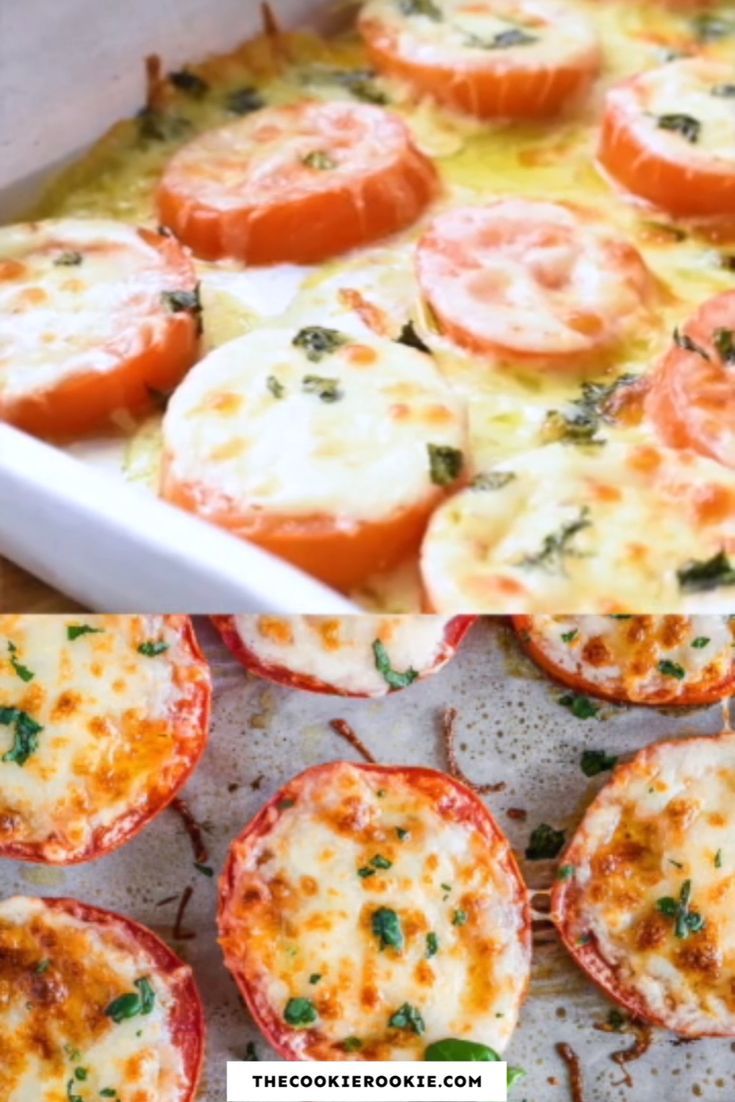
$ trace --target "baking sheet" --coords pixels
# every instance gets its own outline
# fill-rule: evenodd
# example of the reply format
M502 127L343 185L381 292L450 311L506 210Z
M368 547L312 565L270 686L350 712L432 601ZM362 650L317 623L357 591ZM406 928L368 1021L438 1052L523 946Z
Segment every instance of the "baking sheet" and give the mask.
M684 712L601 705L600 719L577 720L557 701L563 691L520 654L509 627L487 618L476 625L457 658L436 676L380 701L345 700L284 689L245 674L206 620L197 620L197 632L213 668L215 692L210 746L184 796L204 829L212 866L219 874L230 842L266 800L296 772L321 762L357 756L327 725L335 716L347 719L382 762L446 767L440 733L442 709L451 705L459 711L457 747L462 767L475 782L506 780L507 789L487 800L520 855L532 829L542 821L571 830L604 778L586 779L579 768L580 752L587 747L624 755L663 737L719 732L723 724L722 706ZM97 863L65 870L0 861L0 894L70 895L129 914L162 935L195 969L207 1006L209 1026L208 1062L199 1102L225 1102L225 1061L245 1058L248 1042L254 1042L259 1058L275 1058L250 1021L225 970L215 936L217 882L194 869L191 845L176 813L168 810L125 849ZM511 1094L515 1102L566 1102L571 1098L566 1071L554 1048L558 1042L569 1042L580 1056L587 1086L586 1102L685 1102L693 1097L715 1102L735 1100L735 1063L730 1040L708 1040L678 1045L673 1036L657 1030L651 1052L629 1067L634 1086L628 1088L610 1053L632 1044L632 1036L598 1032L592 1023L604 1020L611 1006L568 959L548 925L539 922L535 936L532 989L507 1059L526 1068L529 1075ZM188 883L195 889L182 925L197 936L178 942L171 939L178 899ZM544 889L550 884L551 862L522 862L531 887ZM526 823L508 818L508 808L527 809Z

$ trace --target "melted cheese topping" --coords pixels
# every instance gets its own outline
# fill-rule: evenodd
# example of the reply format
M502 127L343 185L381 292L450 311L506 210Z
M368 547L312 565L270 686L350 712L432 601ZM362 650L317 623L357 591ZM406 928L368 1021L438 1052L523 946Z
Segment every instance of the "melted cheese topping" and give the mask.
M169 980L121 922L103 926L46 906L42 899L15 897L0 903L0 1096L6 1102L60 1102L75 1095L98 1100L101 1091L114 1091L121 1102L181 1102L189 1096L181 1053L174 1043L169 1020L174 1003ZM151 1012L116 1023L104 1011L121 995L136 992L135 981L146 977L155 995ZM77 1069L87 1072L82 1081L74 1075Z
M694 164L705 160L709 169L729 174L735 172L735 111L733 107L733 94L725 90L733 88L732 65L700 58L691 58L670 63L642 75L633 83L611 91L608 97L608 109L620 112L635 133L639 141L658 156ZM690 119L699 124L694 142L676 128L662 127L659 120L668 118Z
M689 452L611 443L596 449L579 449L558 443L525 455L489 473L490 488L482 489L482 481L447 501L433 514L422 549L423 576L433 606L438 612L485 611L551 611L563 607L571 611L625 610L670 611L691 600L693 607L727 608L732 602L732 586L686 598L676 573L695 562L707 562L735 541L735 483L729 470Z
M263 663L285 668L290 672L311 677L346 692L377 696L385 694L390 687L377 666L373 645L376 640L382 642L389 656L391 668L399 672L413 670L421 676L434 672L450 658L452 653L444 643L449 618L433 616L405 616L397 617L364 615L345 617L308 616L274 617L242 615L234 618L236 629L245 646Z
M361 20L368 22L374 20L383 26L387 37L396 41L400 55L413 63L448 68L496 68L501 71L517 67L536 68L586 61L597 53L598 44L595 26L583 16L579 8L549 0L482 0L470 3L466 0L439 0L434 4L417 4L415 12L405 13L404 6L394 0L371 0L363 8ZM504 44L503 36L523 31L527 39L517 44ZM432 16L431 11L439 12L438 18Z
M207 675L180 632L162 616L34 616L3 615L0 624L0 846L27 845L42 859L49 862L87 859L127 835L139 819L164 804L186 776L205 739L197 710L187 713L187 705ZM147 644L165 646L163 653L146 656L138 648ZM41 728L27 742L22 723L30 720ZM95 629L69 639L79 625Z
M735 637L735 622L730 616L639 616L622 618L592 615L588 616L534 616L530 625L529 638L557 668L575 678L581 678L593 688L634 701L676 702L679 697L710 690L732 678Z
M269 39L261 38L195 69L209 87L199 96L167 85L162 94L157 137L151 137L147 119L123 121L51 188L38 215L109 216L156 227L155 188L168 159L191 136L232 121L231 94L252 87L268 106L299 102L306 96L332 101L377 97L407 121L422 151L437 159L444 187L443 208L510 196L580 204L602 212L612 232L634 243L664 292L653 316L598 359L595 381L608 384L623 375L649 376L671 344L671 334L708 298L731 288L732 274L722 262L723 248L689 226L671 226L610 186L595 165L604 91L639 72L659 69L665 53L693 52L730 65L734 36L726 32L732 16L729 3L708 5L707 17L722 22L725 34L707 41L697 33L699 13L658 5L572 0L564 6L575 15L568 42L577 41L578 29L591 22L605 52L599 86L566 117L537 124L491 125L451 115L426 102L416 103L401 83L370 75L364 49L355 36L326 40L310 35L287 36L290 66L274 56ZM468 402L470 418L469 466L482 470L558 439L559 416L575 419L584 381L573 372L544 372L512 357L496 371L482 358L464 354L438 333L418 293L413 272L416 232L312 270L286 267L246 270L232 262L195 263L202 282L205 339L212 348L290 308L301 324L317 322L361 335L370 331L363 319L379 308L378 334L395 338L409 319L432 351L445 380ZM420 611L421 603L414 559L391 574L377 576L354 596L375 611ZM624 414L600 418L597 439L644 443L657 437L646 417L626 406ZM133 440L126 462L132 478L143 468L147 485L157 490L159 435L148 421ZM529 45L499 50L473 50L486 65L489 52L518 62ZM558 61L557 21L540 35ZM412 33L437 34L421 17L411 17ZM340 292L353 290L363 297L362 310L343 300ZM520 19L517 7L503 15L493 7L504 28ZM689 156L696 147L662 130L661 138L681 143ZM624 529L627 518L610 513L610 524ZM588 606L599 610L606 593L591 597ZM489 19L487 10L459 17ZM439 45L446 52L447 30L442 28ZM494 23L482 26L483 34L501 29ZM641 608L645 592L635 596L634 607ZM665 108L679 111L677 100Z
M260 329L213 352L192 371L171 400L164 424L165 443L175 481L205 487L207 497L221 503L231 501L278 515L329 515L349 522L379 520L426 500L438 489L432 482L428 444L462 449L465 445L463 403L445 384L429 357L402 345L366 336L359 343L342 338L338 347L315 360L293 343L299 333L293 329ZM325 380L332 391L320 398L321 380Z
M566 889L569 910L565 918L565 934L572 944L583 945L590 940L615 974L611 982L619 996L634 1000L673 1030L690 1033L735 1033L735 853L733 849L733 791L735 787L735 736L726 735L661 744L643 751L633 762L619 769L594 802L563 861L575 867L574 878ZM676 916L661 912L660 899L680 901L685 882L690 882L689 910L701 916L705 924L699 932L678 930Z
M9 400L57 385L75 374L111 372L163 338L173 319L162 295L192 288L179 286L181 278L167 268L159 251L133 228L114 221L71 219L0 227L0 394Z
M235 842L236 886L221 919L222 942L230 969L244 976L288 1032L283 1016L289 998L312 1000L320 1018L311 1030L291 1033L289 1043L300 1059L421 1059L426 1045L449 1036L478 1040L502 1051L512 1035L528 978L530 953L525 942L522 900L506 840L489 839L469 822L452 818L458 795L450 783L437 796L437 774L429 782L407 780L410 774L370 772L358 766L336 764L299 777L294 806L282 809L265 835ZM374 915L382 909L392 911L400 923L402 946L386 946L374 931ZM419 1010L426 1027L420 1034L388 1025L389 1019L406 1002ZM363 1046L346 1056L340 1043L351 1036L359 1038ZM431 952L429 934L436 935L436 952Z

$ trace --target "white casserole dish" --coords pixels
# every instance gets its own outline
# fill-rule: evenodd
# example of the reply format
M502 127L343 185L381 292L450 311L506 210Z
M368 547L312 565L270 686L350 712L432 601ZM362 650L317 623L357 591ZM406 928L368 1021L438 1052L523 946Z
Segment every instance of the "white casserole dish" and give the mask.
M0 553L90 608L119 611L204 611L347 612L355 607L338 594L272 556L126 485L121 478L102 470L109 449L83 448L84 461L0 424ZM254 0L169 0L156 5L92 0L32 0L24 4L0 5L0 223L23 215L46 180L64 163L101 135L114 121L135 112L143 100L143 57L158 52L168 68L227 49L255 34L261 25L260 4ZM278 0L277 11L285 26L316 19L318 4L307 0Z

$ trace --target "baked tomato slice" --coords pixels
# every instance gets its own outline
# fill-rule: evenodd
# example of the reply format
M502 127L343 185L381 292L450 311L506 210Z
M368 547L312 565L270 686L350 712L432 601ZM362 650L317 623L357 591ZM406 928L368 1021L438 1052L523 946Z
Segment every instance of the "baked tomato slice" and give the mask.
M728 731L721 735L664 742L645 748L629 763L619 767L591 805L562 859L552 891L552 918L569 952L586 972L610 996L637 1017L688 1037L735 1036L735 1011L731 995L735 981L735 967L731 950L735 917L735 858L733 854L733 786L735 782L735 737Z
M637 75L608 91L598 156L604 169L631 193L677 216L735 215L735 113L732 106L732 71L730 65L698 56L668 63L661 67Z
M190 257L173 238L114 221L59 219L0 227L0 418L37 435L65 439L112 426L123 415L138 415L152 408L152 394L171 391L198 356L199 306L196 275Z
M484 118L528 119L553 115L587 90L599 71L602 56L595 28L580 10L552 0L414 0L399 5L393 0L370 0L362 9L358 25L373 63L382 72L407 82L419 96L429 96L443 105Z
M308 615L283 617L249 615L212 617L228 647L250 672L287 687L350 697L379 697L406 687L437 672L452 659L476 618L472 616L447 617L406 615L366 615L338 617Z
M689 447L730 467L735 467L735 292L727 292L706 302L682 331L675 334L673 345L653 379L645 407L665 443L677 447Z
M0 857L59 865L73 864L98 858L126 843L170 803L189 778L204 751L208 734L211 689L209 671L188 617L143 615L46 616L0 615Z
M617 340L639 317L654 287L649 271L637 250L585 209L538 200L509 198L485 205L455 208L439 214L430 224L418 246L416 259L419 287L443 335L473 353L493 358L537 358L552 368L565 370Z
M202 1004L192 971L152 931L129 918L72 899L17 897L0 901L0 975L4 994L0 1004L0 1036L4 1040L0 1082L5 1100L74 1098L155 1099L159 1102L194 1102L205 1053L205 1024Z
M306 101L290 106L264 109L228 126L203 133L179 150L168 163L157 192L160 219L199 256L209 260L232 256L255 266L280 262L315 263L397 232L413 223L437 192L438 180L433 164L418 151L403 120L376 106L341 102Z
M722 699L735 692L735 623L730 616L701 615L697 616L559 616L514 616L513 621L521 645L535 662L554 678L577 691L612 700L637 704L690 706L708 704Z
M470 610L491 613L555 613L562 607L569 613L624 613L632 607L651 612L725 612L732 608L735 573L729 558L735 547L735 485L730 470L693 452L641 444L608 442L603 448L582 449L555 442L476 475L472 483L438 508L431 518L421 548L421 567L427 610L447 615Z
M450 1037L481 1042L502 1052L513 1033L529 979L531 919L527 892L508 842L480 797L453 778L426 768L333 763L312 768L294 779L267 804L233 844L220 885L219 930L225 960L255 1020L269 1042L287 1060L421 1060L431 1043Z
M439 373L429 356L399 343L365 334L359 337L323 326L307 325L302 328L262 328L226 344L205 358L170 400L164 422L164 467L162 493L168 500L262 546L337 588L348 589L417 549L432 510L463 479L466 445L464 404Z

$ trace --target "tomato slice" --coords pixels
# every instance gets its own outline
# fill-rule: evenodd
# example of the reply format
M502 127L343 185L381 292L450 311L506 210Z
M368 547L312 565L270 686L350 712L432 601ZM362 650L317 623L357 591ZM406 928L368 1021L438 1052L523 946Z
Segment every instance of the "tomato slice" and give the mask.
M514 616L513 621L522 647L537 664L554 678L579 692L611 700L646 705L698 706L724 699L735 691L735 662L733 658L735 626L729 616L549 616Z
M234 257L256 266L281 262L315 263L399 231L414 222L437 192L437 174L431 162L418 151L404 122L396 116L372 105L305 101L295 105L261 110L235 123L200 135L173 156L165 171L157 195L160 218L196 255L208 259Z
M590 212L565 205L525 199L506 199L486 205L450 210L437 216L424 234L417 251L417 271L421 290L442 331L455 343L481 356L535 356L563 369L616 340L641 311L652 289L652 279L637 249L605 228Z
M527 891L508 842L481 798L448 775L422 768L333 762L307 770L283 788L233 842L220 884L219 931L226 962L260 1030L282 1056L292 1060L422 1060L427 1046L448 1036L483 1042L502 1052L512 1035L528 983L531 921ZM475 996L469 1012L465 1001L468 986Z
M735 483L729 470L693 452L641 444L609 442L602 448L581 449L558 443L535 449L475 477L472 483L435 510L421 548L421 569L428 610L447 615L469 610L496 613L554 613L563 607L570 613L624 613L631 607L653 613L727 612L732 606L734 577L728 556L735 550Z
M300 328L259 329L212 352L176 392L164 417L164 497L270 550L338 588L348 589L417 548L432 510L463 479L465 416L463 401L452 392L427 355L382 337L358 337L316 325Z
M552 889L551 916L568 951L595 983L634 1016L687 1037L735 1036L735 1013L730 995L735 978L731 952L734 906L732 838L733 824L732 790L735 783L735 737L728 731L719 736L681 739L648 746L631 761L619 767L588 809L570 845L560 859L560 870Z
M579 10L551 0L413 0L400 5L391 0L371 0L362 9L358 25L374 64L380 71L406 81L420 95L428 95L441 104L483 118L526 119L554 115L588 88L600 69L601 55L595 28Z
M705 58L690 58L669 63L659 68L639 74L615 87L607 95L599 152L600 163L618 182L635 195L675 215L684 216L731 215L735 213L735 113L732 107L732 73L730 65Z
M38 435L66 439L111 426L117 414L141 414L152 407L152 392L172 390L196 359L198 351L199 313L196 273L189 257L175 239L114 221L62 219L0 227L0 418Z
M647 399L647 411L664 441L676 447L689 447L730 467L735 467L735 292L727 292L706 302L678 336L654 379Z
M0 901L0 958L3 962L4 997L0 1005L0 1035L3 1039L2 1080L5 1098L72 1098L71 1086L84 1091L84 1097L155 1098L159 1102L192 1102L196 1098L205 1052L206 1030L202 1003L191 968L149 929L127 917L69 898L16 897Z
M199 648L190 619L185 616L24 616L15 614L0 617L0 698L4 706L0 720L0 857L56 865L76 864L105 856L132 839L168 805L190 778L205 748L208 734L211 687L208 666Z
M254 674L290 688L353 697L379 697L437 673L452 659L475 620L474 616L452 617L363 615L358 617L226 615L212 617L226 644L244 666ZM383 648L376 651L376 640Z

